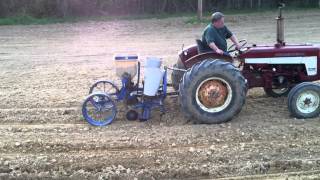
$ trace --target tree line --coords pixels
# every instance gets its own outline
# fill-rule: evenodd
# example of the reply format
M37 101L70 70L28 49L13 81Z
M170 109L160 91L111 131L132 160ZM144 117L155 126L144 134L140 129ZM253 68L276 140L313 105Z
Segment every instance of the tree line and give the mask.
M108 15L119 15L142 14L176 13L187 12L197 12L197 0L0 0L0 17L16 16L23 15L29 15L35 17L53 17L76 16L85 16ZM204 11L226 10L239 9L275 8L279 0L203 0ZM315 7L320 8L320 0L287 0L287 6L296 7Z

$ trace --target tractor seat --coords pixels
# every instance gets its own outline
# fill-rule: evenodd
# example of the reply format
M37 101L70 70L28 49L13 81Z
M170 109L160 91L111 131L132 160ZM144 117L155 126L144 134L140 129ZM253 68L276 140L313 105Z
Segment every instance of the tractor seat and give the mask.
M199 39L196 39L197 46L198 52L199 53L204 53L209 51L205 48L205 47L204 43Z

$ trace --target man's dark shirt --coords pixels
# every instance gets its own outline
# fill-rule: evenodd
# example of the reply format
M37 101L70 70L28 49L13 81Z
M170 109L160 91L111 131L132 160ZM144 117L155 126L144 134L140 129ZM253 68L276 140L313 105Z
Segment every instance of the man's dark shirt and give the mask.
M233 35L231 31L225 26L222 28L217 28L215 27L211 24L209 24L205 29L203 34L202 36L202 40L204 47L206 50L207 51L212 51L212 50L209 46L209 44L213 42L218 48L225 52L227 51L227 43L226 39L229 39Z

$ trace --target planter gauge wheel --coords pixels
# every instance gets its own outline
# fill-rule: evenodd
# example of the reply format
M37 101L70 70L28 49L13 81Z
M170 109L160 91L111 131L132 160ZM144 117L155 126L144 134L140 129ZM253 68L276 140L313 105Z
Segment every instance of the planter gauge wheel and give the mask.
M85 99L85 100L82 107L82 113L85 120L92 125L97 126L104 126L109 124L115 119L117 112L116 106L114 102L111 97L104 93L94 93L90 95Z

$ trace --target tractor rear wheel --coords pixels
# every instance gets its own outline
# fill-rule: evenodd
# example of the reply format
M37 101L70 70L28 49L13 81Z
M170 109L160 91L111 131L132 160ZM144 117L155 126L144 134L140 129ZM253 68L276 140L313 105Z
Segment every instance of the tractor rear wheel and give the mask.
M293 116L300 119L305 118L311 118L318 117L320 114L320 85L315 83L301 83L292 89L289 94L288 99L288 108L292 116Z
M246 81L239 70L234 66L231 63L220 60L207 59L195 65L188 71L184 75L179 89L181 93L179 93L182 110L189 117L194 118L197 123L214 124L226 122L230 120L240 112L245 102L246 94L247 90Z

